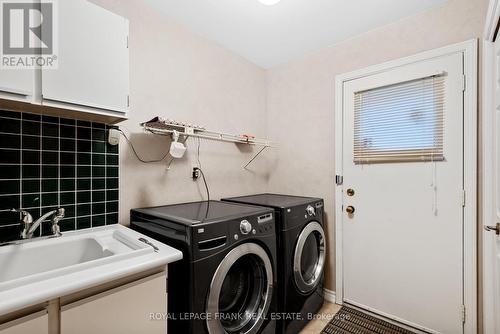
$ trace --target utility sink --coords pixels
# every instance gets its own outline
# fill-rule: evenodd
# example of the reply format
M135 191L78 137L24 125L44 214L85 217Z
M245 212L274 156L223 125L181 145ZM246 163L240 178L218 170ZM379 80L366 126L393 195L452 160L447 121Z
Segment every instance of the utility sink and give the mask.
M63 240L63 242L33 244L34 248L30 245L26 245L27 247L12 247L5 251L0 253L0 267L2 270L0 273L0 284L13 280L62 268L68 267L114 255L114 253L102 245L95 238L83 238L74 240Z
M153 248L146 244L129 237L121 231L97 231L90 229L78 233L70 234L57 238L51 238L38 241L30 241L20 244L0 247L0 291L32 282L80 270L90 266L96 266L115 261L154 252Z
M5 245L0 247L0 314L33 304L61 296L145 270L151 269L183 258L181 252L130 229L120 225L108 226L64 233L61 237L30 241L17 244Z

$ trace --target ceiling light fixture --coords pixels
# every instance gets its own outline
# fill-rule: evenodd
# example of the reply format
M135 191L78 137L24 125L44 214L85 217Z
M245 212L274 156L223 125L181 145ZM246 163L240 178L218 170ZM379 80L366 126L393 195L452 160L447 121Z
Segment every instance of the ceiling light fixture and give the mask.
M274 5L281 1L282 0L260 0L258 1L265 5L269 6Z

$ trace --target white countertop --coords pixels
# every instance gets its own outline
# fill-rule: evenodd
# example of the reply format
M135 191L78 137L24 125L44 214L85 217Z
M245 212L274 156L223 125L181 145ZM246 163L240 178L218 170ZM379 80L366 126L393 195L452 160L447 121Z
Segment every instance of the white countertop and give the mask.
M0 247L0 254L14 259L22 252L29 248L35 248L40 245L45 246L62 242L71 246L71 241L84 238L94 238L106 246L105 241L117 236L121 239L132 241L132 249L126 254L120 254L109 256L103 259L88 261L71 266L72 269L64 268L38 273L25 277L4 282L0 281L0 316L26 307L44 302L122 278L152 269L165 266L169 263L182 259L182 252L121 225L111 225L100 227L63 233L62 237L29 242L19 245L11 245ZM139 241L139 237L151 241L159 250L155 252L152 247ZM9 270L9 265L0 265L0 270ZM51 261L50 257L45 261Z

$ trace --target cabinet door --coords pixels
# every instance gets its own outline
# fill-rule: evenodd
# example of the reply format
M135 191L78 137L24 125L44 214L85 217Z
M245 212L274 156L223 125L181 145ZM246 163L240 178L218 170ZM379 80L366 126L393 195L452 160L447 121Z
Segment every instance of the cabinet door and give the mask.
M166 284L166 275L162 274L139 281L62 307L61 312L61 334L84 334L95 333L118 334L134 334L139 333L166 334L166 320L151 320L150 314L155 313L165 314L167 305Z
M19 68L13 67L0 68L0 98L4 99L27 102L31 102L34 94L35 76L35 69L28 69L21 66ZM12 21L11 23L11 29L17 35L22 35L22 32L17 25L12 26ZM40 14L36 11L32 11L30 14L34 20L41 20ZM2 56L8 58L10 57L7 53ZM3 15L9 15L9 13L3 13ZM17 56L12 58L17 59ZM14 63L18 63L15 60Z
M1 98L26 102L31 102L31 97L33 96L34 74L35 70L25 69L0 69L0 98Z
M14 321L6 324L0 325L0 334L48 334L48 316L46 312L42 314L38 314L21 318Z
M81 109L89 111L89 107L95 111L105 113L110 111L124 113L128 110L129 78L128 29L128 21L124 18L85 0L67 0L58 2L58 49L56 53L58 57L58 69L42 68L42 104L70 109Z

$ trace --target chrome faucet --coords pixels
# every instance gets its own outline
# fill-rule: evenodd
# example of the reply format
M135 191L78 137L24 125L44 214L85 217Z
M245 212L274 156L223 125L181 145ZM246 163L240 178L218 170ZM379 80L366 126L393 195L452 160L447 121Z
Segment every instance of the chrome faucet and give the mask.
M28 231L33 222L33 218L31 214L28 212L24 210L20 209L12 209L9 211L13 212L17 212L20 213L22 217L21 219L21 223L23 227L23 231L21 234L21 238L24 239L25 239L25 232Z
M24 210L20 210L12 209L13 212L18 212L22 214L21 224L23 225L23 229L21 233L21 239L31 239L35 231L40 225L43 222L51 216L52 228L53 236L61 236L60 229L58 224L61 219L65 216L65 208L60 208L46 213L33 222L33 219L30 213Z

